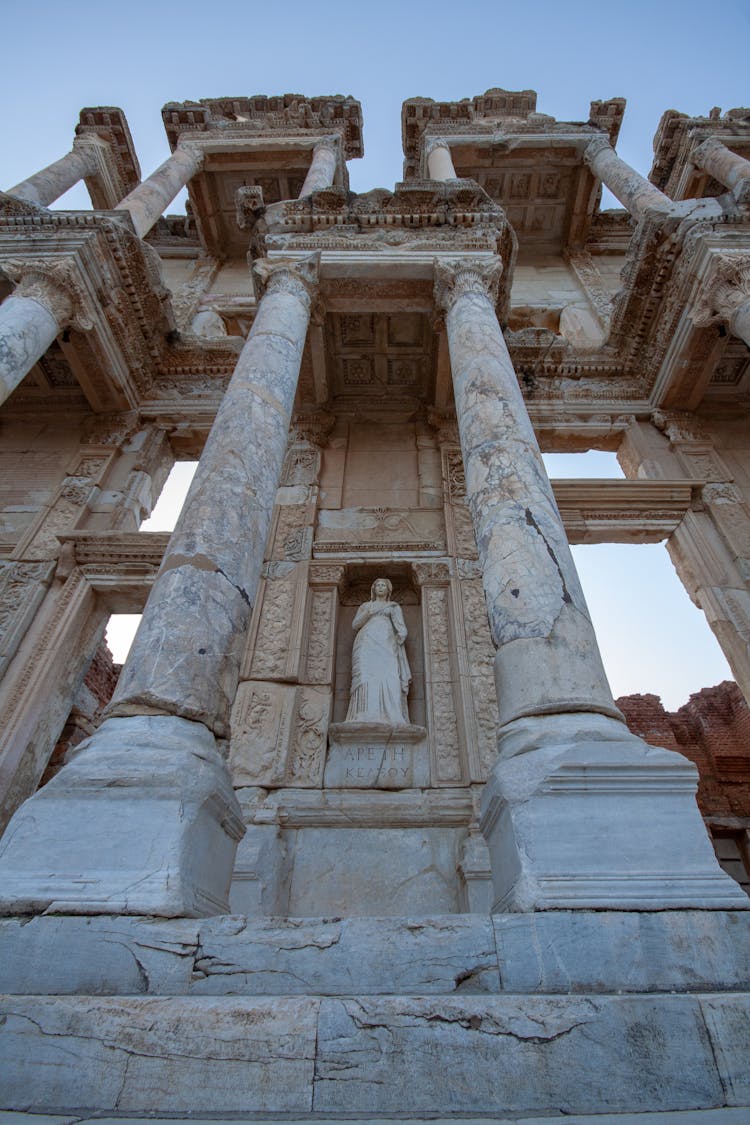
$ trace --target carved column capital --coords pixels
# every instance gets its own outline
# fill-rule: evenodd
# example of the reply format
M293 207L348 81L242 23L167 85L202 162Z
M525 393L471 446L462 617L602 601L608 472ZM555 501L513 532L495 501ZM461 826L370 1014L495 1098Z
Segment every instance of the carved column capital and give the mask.
M326 150L331 152L337 156L339 151L340 143L340 136L337 134L325 136L315 142L313 149L314 153L320 150Z
M277 292L285 292L297 297L309 311L316 294L319 282L320 251L301 258L271 260L267 258L256 261L253 266L252 273L256 295L259 301L266 293Z
M498 299L499 283L503 266L499 258L476 260L462 258L450 259L434 259L434 296L436 305L448 313L459 297L469 294L477 294L487 297L494 307Z
M188 156L195 165L195 172L201 169L205 159L205 152L202 146L194 142L180 139L174 151L175 156L182 153Z
M91 330L94 322L76 269L71 261L38 259L29 261L20 259L4 259L0 269L15 285L14 296L27 298L38 302L53 316L61 328L69 326L79 330Z
M606 135L600 134L592 137L588 142L584 150L583 155L584 162L591 168L594 161L602 152L608 151L614 153L614 149Z
M450 154L450 147L446 139L442 137L432 136L425 136L424 145L424 151L426 157L436 150L439 149L446 149Z
M739 251L729 251L716 256L713 271L698 300L692 314L693 322L699 327L707 327L713 324L723 322L732 327L732 320L741 306L750 300L750 253Z

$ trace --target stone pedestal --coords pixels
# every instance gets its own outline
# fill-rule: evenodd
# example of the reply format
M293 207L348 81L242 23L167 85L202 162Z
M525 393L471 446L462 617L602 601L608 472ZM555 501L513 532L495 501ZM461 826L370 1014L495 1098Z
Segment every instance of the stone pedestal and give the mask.
M234 851L245 830L227 772L211 733L202 725L173 716L144 716L108 719L91 739L81 745L74 759L17 812L0 844L0 913L129 913L192 917L226 912Z
M581 908L651 910L688 907L723 908L750 907L750 901L719 867L695 800L698 776L695 766L677 753L648 745L633 737L612 740L614 724L602 719L602 739L593 738L591 716L559 715L525 721L529 740L545 743L536 750L498 761L484 791L480 827L488 842L494 885L493 911Z
M397 789L429 786L429 760L425 728L412 724L396 725L374 722L343 722L329 726L329 744L323 784L331 788L364 788Z

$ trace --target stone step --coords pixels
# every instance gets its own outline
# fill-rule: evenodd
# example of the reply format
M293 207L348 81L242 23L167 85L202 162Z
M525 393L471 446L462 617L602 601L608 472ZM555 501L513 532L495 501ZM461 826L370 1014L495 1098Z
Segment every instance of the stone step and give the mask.
M0 920L0 993L51 995L168 995L331 996L615 993L750 991L750 915L745 912L712 911L616 912L552 911L533 914L449 915L427 918L274 919L228 916L199 919L52 916Z
M734 993L682 995L656 993L619 996L532 996L496 995L371 997L123 997L0 997L3 1028L0 1038L0 1107L10 1110L86 1114L196 1115L279 1114L306 1120L436 1117L447 1120L478 1116L671 1112L750 1106L750 995Z
M565 1116L565 1125L747 1125L748 1111L743 1107L710 1110L646 1113L579 1115ZM146 1120L152 1125L217 1125L216 1118L186 1117L177 1116L163 1117L148 1116L84 1117L77 1115L51 1115L0 1110L0 1125L125 1125ZM280 1125L309 1125L313 1121L319 1125L395 1125L425 1125L425 1118L398 1117L322 1116L264 1116L226 1115L222 1118L243 1125ZM550 1125L551 1116L475 1116L461 1118L462 1125ZM428 1125L454 1125L456 1118L431 1117ZM561 1120L556 1113L554 1119Z

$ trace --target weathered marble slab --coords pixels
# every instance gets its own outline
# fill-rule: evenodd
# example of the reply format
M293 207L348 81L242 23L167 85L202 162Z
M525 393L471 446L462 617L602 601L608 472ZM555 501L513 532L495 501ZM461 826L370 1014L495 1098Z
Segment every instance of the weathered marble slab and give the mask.
M310 1106L319 1000L308 998L267 1001L227 998L202 999L37 997L23 998L3 998L3 1047L0 1056L0 1089L4 1108L75 1110L123 1110L133 1112L227 1112L251 1109L260 1111L303 1112Z
M750 919L746 913L713 911L617 912L550 911L529 915L446 914L429 917L251 919L237 915L194 920L99 916L52 916L0 920L0 993L34 994L145 995L223 994L268 995L320 994L343 995L453 994L466 992L606 995L613 993L693 992L738 994L750 990ZM716 1017L717 1036L729 1017Z
M331 999L322 1002L318 1030L314 1107L321 1112L400 1114L407 1094L409 1109L426 1113L516 1111L594 1112L599 1111L709 1108L724 1105L725 1099L697 999L689 997L660 997L658 1003L639 997L506 997Z

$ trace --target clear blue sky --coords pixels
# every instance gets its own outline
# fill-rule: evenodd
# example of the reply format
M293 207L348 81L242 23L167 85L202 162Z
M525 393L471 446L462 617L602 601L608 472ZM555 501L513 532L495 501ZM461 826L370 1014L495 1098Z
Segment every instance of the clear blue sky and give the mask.
M165 4L135 0L119 5L85 2L20 4L7 1L2 19L3 64L0 70L0 98L3 105L2 182L8 187L68 151L80 108L85 105L118 105L126 111L144 176L166 157L168 150L159 110L166 101L240 94L297 92L352 94L363 103L365 158L349 164L353 190L390 185L401 177L400 106L404 98L421 95L441 100L474 96L492 86L538 90L538 108L563 120L586 120L590 100L624 95L629 103L618 149L623 157L645 174L651 165L651 142L663 109L674 108L694 115L750 103L750 2L727 0L717 9L692 0L613 3L427 3L288 2L263 5L233 2ZM729 675L711 634L677 583L663 547L579 548L576 554L615 693L654 690L673 708L686 700L689 693ZM80 187L66 197L68 206L89 206ZM578 475L569 468L556 468L555 475Z

